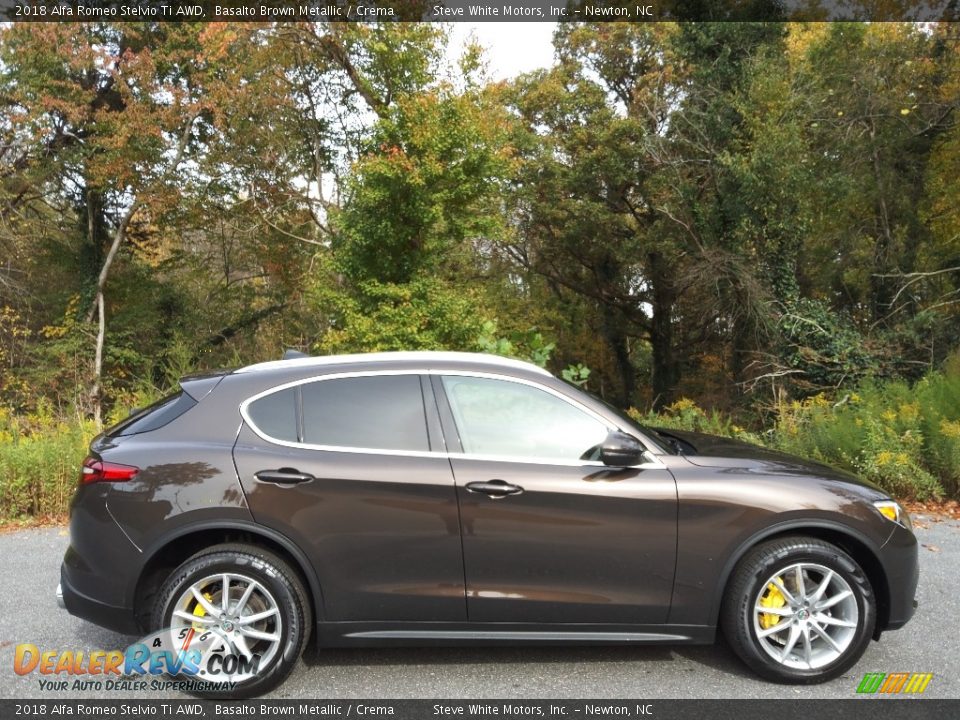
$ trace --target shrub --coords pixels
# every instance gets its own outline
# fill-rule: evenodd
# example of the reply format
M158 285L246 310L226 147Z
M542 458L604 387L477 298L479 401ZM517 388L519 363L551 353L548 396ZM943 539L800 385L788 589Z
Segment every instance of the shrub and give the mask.
M93 420L82 418L77 414L59 418L47 401L41 401L33 413L19 415L0 405L0 521L63 516L67 510L79 477L81 464L87 453L89 443L98 431ZM146 387L125 396L115 403L106 421L109 426L127 415L132 408L145 406L160 396L156 388Z
M830 402L822 395L779 408L773 439L775 446L787 451L810 455L857 472L897 496L924 499L957 493L960 482L960 367L953 363L942 372L930 373L913 386L903 381L865 381L856 390Z
M942 495L943 487L925 461L926 436L922 428L920 403L911 399L909 387L905 383L894 382L881 385L863 383L857 392L846 394L838 400L831 400L820 394L804 401L786 404L778 409L777 419L770 443L773 447L848 469L872 481L898 497L930 498Z
M897 497L926 499L960 495L960 358L947 363L942 372L932 372L913 385L903 381L864 381L853 391L830 396L822 393L800 400L783 402L775 409L772 428L763 432L751 432L737 425L728 417L715 411L707 412L688 399L680 400L659 413L643 413L631 408L630 415L644 425L690 430L731 437L814 459L849 470L875 483Z
M635 408L630 408L626 413L642 425L667 429L685 430L729 437L757 444L764 444L760 436L734 423L731 418L715 410L708 412L701 408L693 401L683 397L659 413L653 412L642 413Z
M28 416L17 416L0 407L0 515L0 519L9 520L61 515L65 513L79 477L80 464L85 456L87 445L96 432L93 421L77 419L68 422L54 417L48 405L41 405L36 412Z

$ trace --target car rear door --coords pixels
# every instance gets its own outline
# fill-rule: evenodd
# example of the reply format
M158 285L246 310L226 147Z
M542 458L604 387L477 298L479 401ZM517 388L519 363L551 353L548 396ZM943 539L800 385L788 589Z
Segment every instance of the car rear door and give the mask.
M241 409L245 420L234 449L235 462L255 520L291 538L311 558L321 585L325 621L465 620L466 614L457 504L451 469L442 445L436 406L429 387L417 373L377 373L326 376L261 394L245 402Z
M599 447L612 427L603 418L555 390L515 378L446 373L433 381L440 405L448 447L458 442L460 452L450 452L461 516L469 621L491 622L657 624L667 621L676 560L677 498L673 475L657 461L631 468L608 468L598 461Z

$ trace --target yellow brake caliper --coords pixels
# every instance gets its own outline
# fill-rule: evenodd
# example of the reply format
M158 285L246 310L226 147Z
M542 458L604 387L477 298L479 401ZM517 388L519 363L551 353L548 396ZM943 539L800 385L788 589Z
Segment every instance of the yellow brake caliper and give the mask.
M779 589L773 583L769 583L765 594L760 598L759 604L763 607L778 608L786 606L786 599ZM775 626L781 621L781 617L775 614L769 613L760 613L759 618L759 623L764 630ZM782 583L782 579L778 577L776 580Z
M194 616L201 617L205 617L207 614L202 604L198 602L195 607L192 613ZM203 593L203 597L209 602L212 602L213 599L211 593ZM202 625L198 623L193 624L194 629L202 629Z

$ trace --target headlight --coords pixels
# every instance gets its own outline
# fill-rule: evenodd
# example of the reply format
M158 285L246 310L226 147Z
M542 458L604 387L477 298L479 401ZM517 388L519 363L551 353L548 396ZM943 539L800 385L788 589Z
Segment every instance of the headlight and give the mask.
M897 523L908 529L912 529L912 524L909 515L896 501L890 500L883 500L872 503L878 512L887 519Z

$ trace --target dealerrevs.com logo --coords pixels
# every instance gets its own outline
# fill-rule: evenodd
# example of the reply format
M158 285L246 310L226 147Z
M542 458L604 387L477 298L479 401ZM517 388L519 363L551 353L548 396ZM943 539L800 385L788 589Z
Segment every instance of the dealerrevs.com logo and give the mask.
M855 691L860 694L923 694L933 677L933 673L920 673L899 672L895 673L866 673Z
M42 650L34 644L17 644L14 655L14 673L23 676L37 673L40 689L45 691L74 690L135 691L177 689L187 691L209 688L230 689L257 674L262 659L258 653L243 654L238 652L215 630L199 631L191 627L164 630L150 635L122 650ZM162 675L179 679L162 679Z

